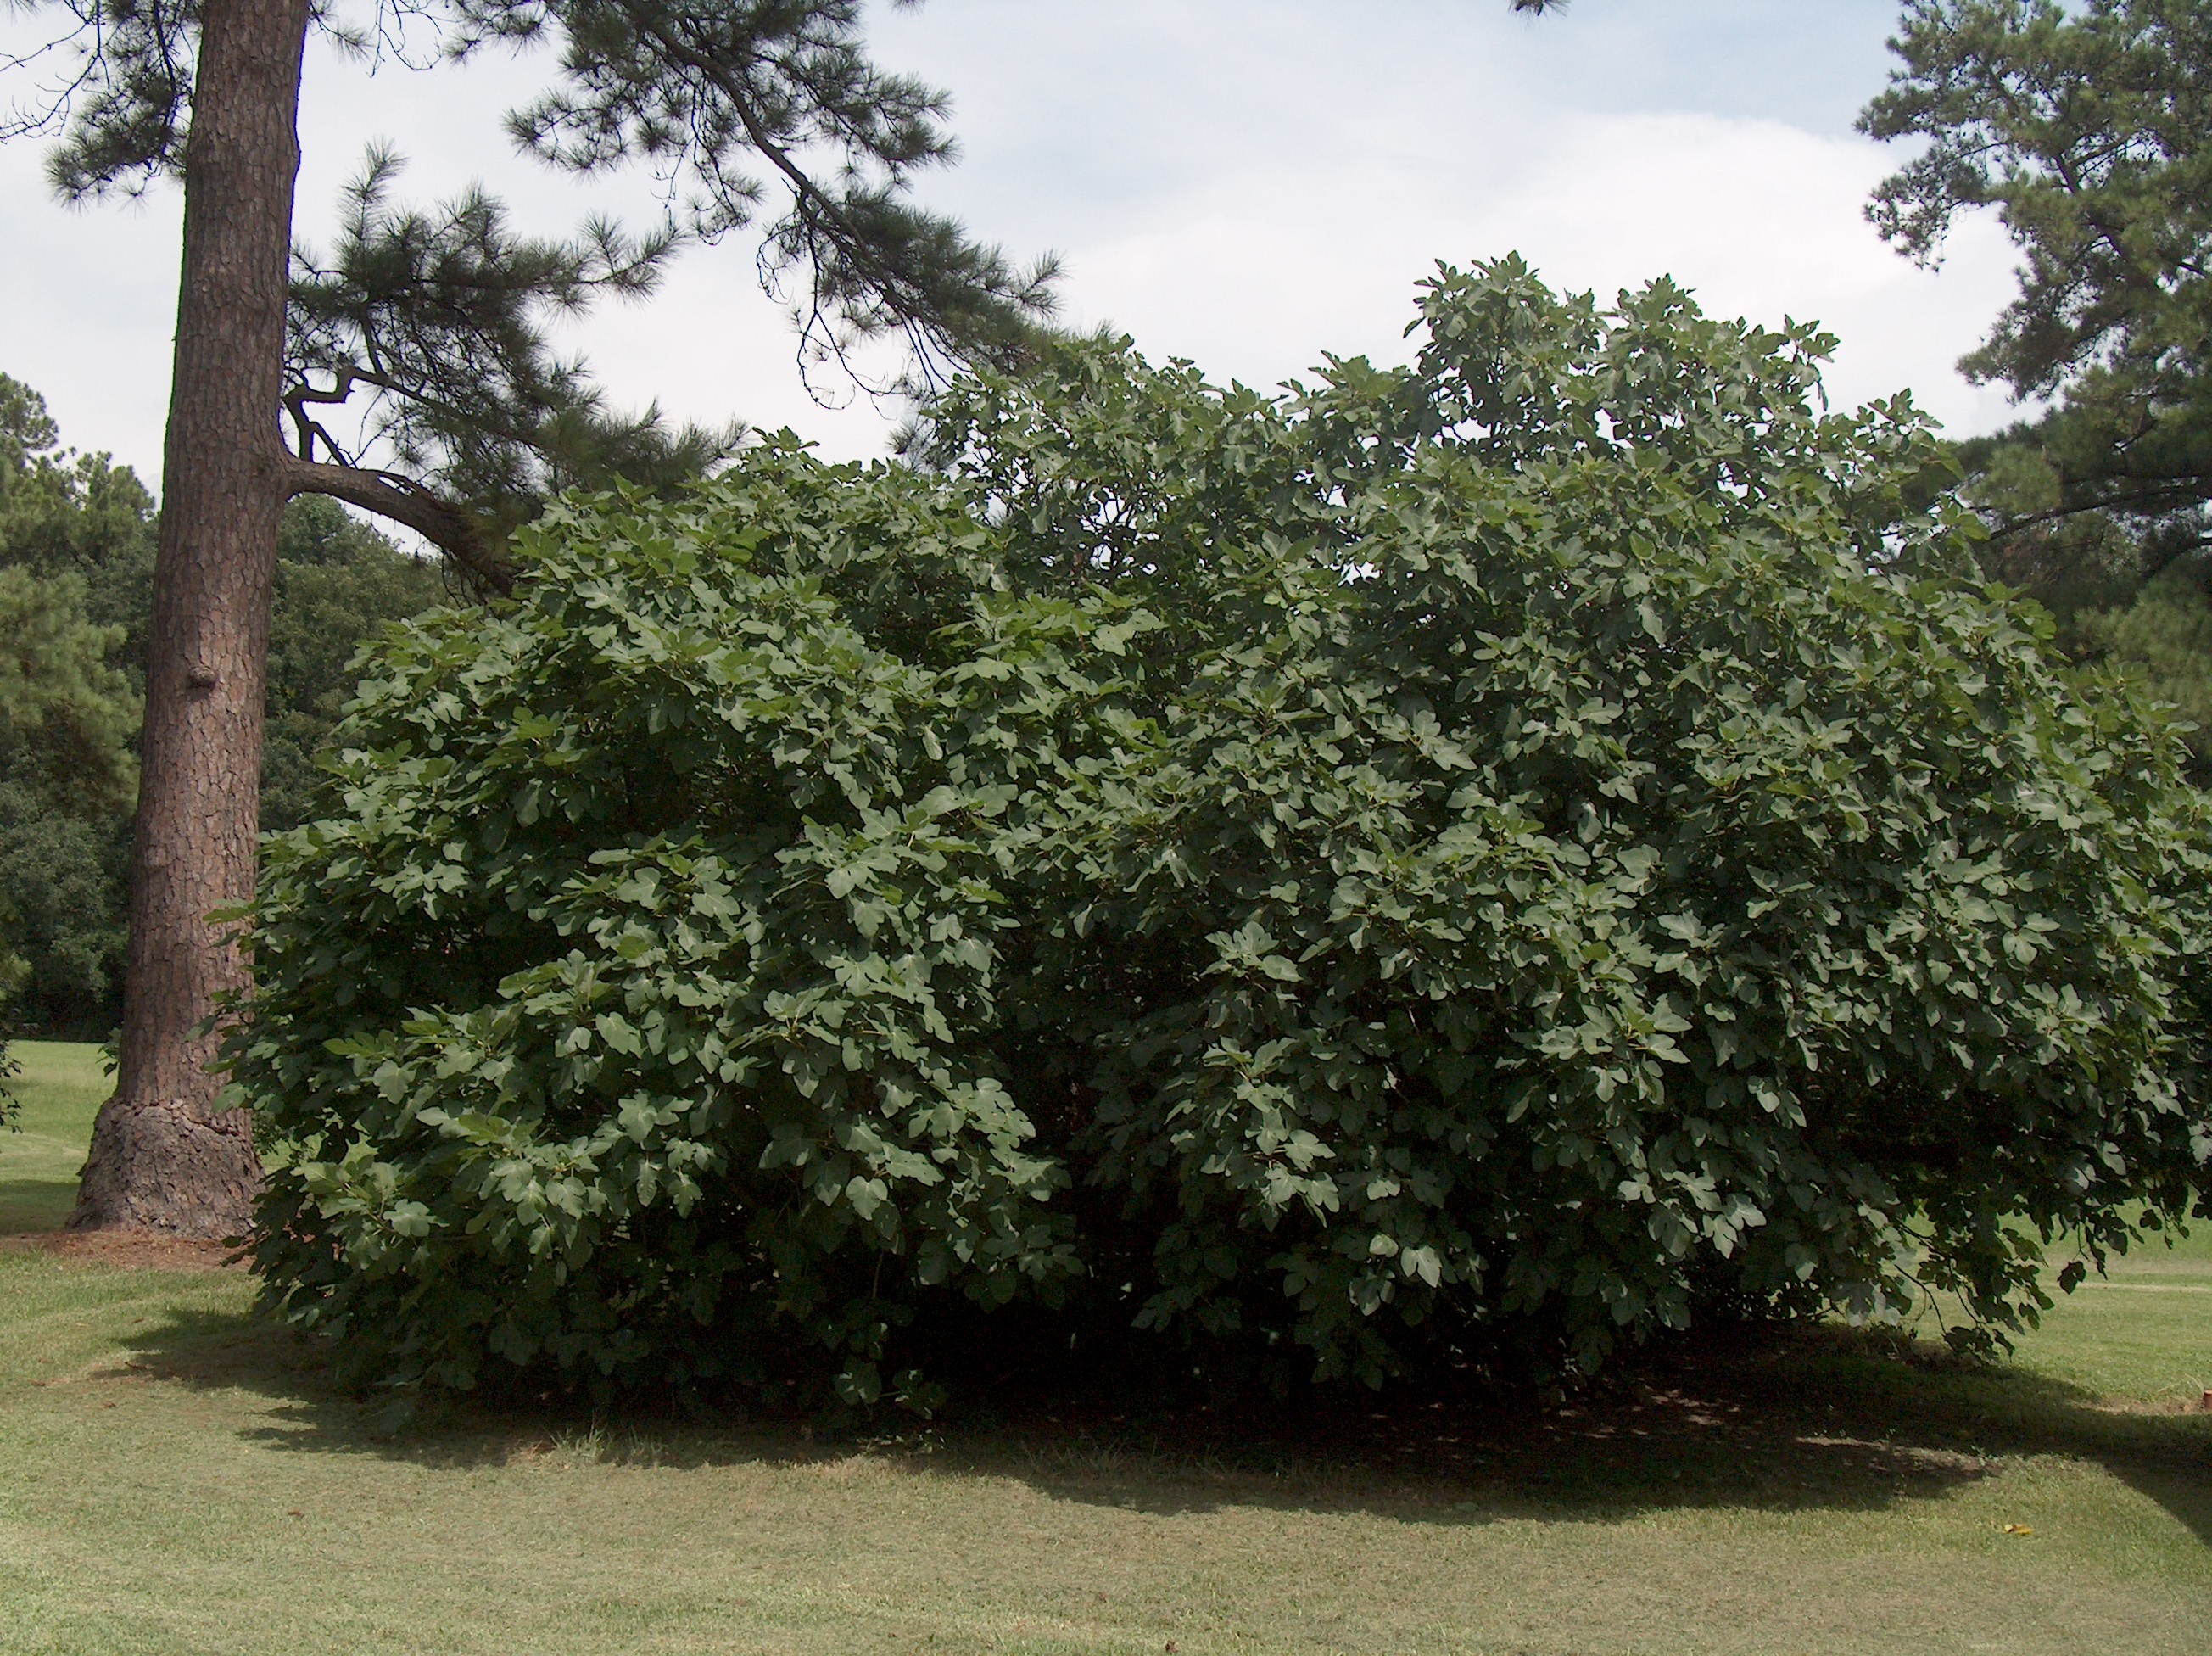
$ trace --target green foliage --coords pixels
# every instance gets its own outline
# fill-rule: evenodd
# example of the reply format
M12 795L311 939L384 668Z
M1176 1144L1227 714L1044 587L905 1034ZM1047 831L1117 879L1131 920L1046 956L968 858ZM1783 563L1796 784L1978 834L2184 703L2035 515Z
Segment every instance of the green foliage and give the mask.
M362 437L410 472L434 476L441 491L495 538L502 538L558 489L614 478L665 489L723 459L744 435L742 422L720 430L667 425L656 408L632 417L611 410L580 362L556 356L547 336L549 318L580 312L600 296L642 297L654 288L676 239L665 233L637 241L602 223L569 243L515 235L502 204L475 188L431 212L395 207L390 196L401 164L395 154L373 149L360 178L347 187L338 241L327 256L295 253L288 320L289 406L301 458L349 458L319 418L360 388L374 398Z
M111 657L121 642L122 629L94 625L85 615L85 583L74 574L40 578L21 567L0 567L0 937L9 992L29 989L28 1023L71 1022L106 990L106 971L121 948L119 921L112 900L113 853L108 826L121 820L135 796L137 764L130 746L139 715L137 694Z
M67 575L42 581L21 568L0 568L0 784L31 788L51 805L74 797L97 810L127 803L135 788L135 763L128 746L138 708L127 679L108 659L120 642L120 629L96 627L83 614L84 586Z
M635 516L616 505L557 508L523 540L535 575L526 599L491 618L451 613L417 624L391 647L341 730L343 815L310 824L269 846L264 989L240 1079L293 1158L271 1196L268 1267L304 1320L451 1384L469 1384L489 1359L587 1361L617 1374L769 1379L793 1330L817 1338L855 1397L873 1402L890 1319L924 1284L994 1302L1072 1274L1069 1225L1046 1205L1065 1173L1028 1148L1032 1130L990 1064L992 935L1007 923L991 859L1019 755L986 748L989 776L937 734L962 716L969 680L937 629L988 592L984 533L930 484L898 472L832 468L773 447L679 508ZM390 1322L395 1290L422 1313Z
M129 818L122 813L94 816L46 808L46 802L28 789L0 786L0 904L5 904L5 934L18 950L25 968L15 1008L17 1023L27 1032L101 1037L116 1026L121 965L127 940L124 904L129 856Z
M106 458L58 449L59 433L35 391L0 374L0 625L9 642L0 731L0 928L15 965L15 1021L29 1029L102 1032L113 1024L115 978L124 945L123 894L134 792L139 667L153 557L152 502L132 472Z
M1513 1362L1588 1372L1622 1340L1743 1308L1888 1318L1940 1286L2000 1331L2035 1317L2039 1245L2065 1232L2094 1258L2199 1200L2212 1135L2198 1065L2204 825L2173 734L2118 683L2077 687L2047 657L2048 624L1978 589L1974 514L1938 488L1943 453L1907 402L1815 413L1823 336L1711 320L1663 281L1603 312L1506 260L1428 283L1412 368L1331 360L1316 387L1272 399L1105 345L1069 347L1026 381L965 380L937 402L918 447L934 470L827 466L772 444L678 503L573 499L523 535L518 599L396 635L338 734L329 815L272 843L256 924L257 1015L231 1058L277 1154L258 1251L271 1301L384 1379L458 1384L795 1384L854 1403L913 1401L987 1351L1128 1355L1375 1381L1413 1367Z
M82 602L90 618L99 624L125 628L128 659L137 661L149 597L154 548L152 499L132 471L100 454L58 449L59 434L37 392L0 373L0 564L24 568L41 575L72 575L84 583Z
M2188 734L2191 778L2201 787L2212 782L2212 600L2208 600L2202 569L2192 560L2190 565L2172 568L2141 588L2126 605L2080 613L2072 625L2083 649L2134 680L2150 699L2173 708L2176 716L2194 728Z
M319 779L315 756L355 689L354 657L387 624L435 607L446 599L445 583L436 565L408 555L326 498L302 497L288 506L283 527L268 657L267 720L260 793L261 823L264 831L289 828L303 820Z
M11 660L0 661L0 931L18 965L16 1018L27 1028L74 1035L104 1036L117 1021L135 783L135 746L155 545L154 502L129 467L58 447L59 434L36 392L0 374L0 634ZM314 754L352 691L351 658L384 624L442 602L444 586L434 567L404 553L327 499L295 500L283 516L270 638L261 814L264 828L292 826L316 784Z
M1978 464L1996 450L2018 450L2008 476L1992 477L1988 502L2012 533L2082 512L2115 514L2145 545L2151 568L2178 548L2200 545L2212 471L2212 399L2206 350L2212 295L2202 259L2212 221L2212 8L2205 0L2098 0L2068 7L2051 0L1911 0L1893 45L1901 63L1859 123L1874 137L1927 139L1912 161L1880 187L1869 213L1883 234L1921 263L1935 263L1949 226L1962 214L1994 206L2023 255L2021 293L1961 368L1976 381L2007 382L2021 399L2059 398L2050 415L1976 447Z
M1902 64L1860 123L1875 137L1924 137L1931 142L1877 193L1871 214L1881 230L1913 257L1931 261L1959 214L1994 205L2025 256L2021 294L1964 368L1979 379L2008 382L2023 397L2067 392L2071 425L2101 433L2111 484L2130 502L2147 508L2161 479L2179 491L2172 503L2202 501L2207 282L2196 257L2211 228L2205 186L2212 173L2206 73L2212 62L2212 9L2201 0L2097 0L2070 9L2047 0L1913 0L1894 44Z

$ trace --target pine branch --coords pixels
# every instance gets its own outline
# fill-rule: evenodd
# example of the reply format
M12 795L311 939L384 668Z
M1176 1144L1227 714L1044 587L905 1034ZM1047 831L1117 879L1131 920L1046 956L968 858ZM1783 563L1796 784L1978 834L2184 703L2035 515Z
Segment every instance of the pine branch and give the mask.
M744 429L671 426L653 407L635 415L610 411L580 363L555 355L550 327L609 294L623 298L649 294L678 237L629 238L611 224L592 223L571 241L515 235L501 204L476 190L430 210L395 207L389 199L399 159L378 149L348 192L349 211L328 259L295 252L288 343L289 408L298 458L357 463L309 408L345 406L360 393L354 448L374 454L465 512L488 545L535 514L545 498L568 486L600 486L615 478L661 490L709 469L734 449Z
M459 506L407 477L391 472L289 457L285 472L288 495L323 494L410 528L435 546L471 579L487 589L503 594L514 589L514 568L501 557L477 520Z

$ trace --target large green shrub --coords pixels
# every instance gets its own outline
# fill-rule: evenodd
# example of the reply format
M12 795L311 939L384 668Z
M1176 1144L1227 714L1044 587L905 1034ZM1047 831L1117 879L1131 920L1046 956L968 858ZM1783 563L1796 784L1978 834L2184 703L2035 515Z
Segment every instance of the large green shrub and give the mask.
M397 634L341 731L326 818L271 843L255 944L262 987L235 1076L279 1148L259 1251L275 1303L391 1379L821 1384L866 1402L973 1355L979 1324L1053 1346L1256 1357L1333 1377L1499 1356L1591 1368L1619 1341L1723 1306L1894 1315L1919 1284L1952 1288L1998 1327L2034 1312L2039 1238L2098 1251L2198 1199L2212 1134L2196 1065L2203 828L2172 735L2116 688L2078 695L2047 661L2033 618L1979 591L1966 514L1933 487L1937 449L1907 405L1817 413L1819 335L1712 322L1662 283L1602 314L1506 262L1430 284L1411 369L1332 362L1316 388L1273 400L1086 346L1029 381L956 386L922 435L933 469L836 467L769 447L674 506L603 498L561 505L524 538L519 598Z

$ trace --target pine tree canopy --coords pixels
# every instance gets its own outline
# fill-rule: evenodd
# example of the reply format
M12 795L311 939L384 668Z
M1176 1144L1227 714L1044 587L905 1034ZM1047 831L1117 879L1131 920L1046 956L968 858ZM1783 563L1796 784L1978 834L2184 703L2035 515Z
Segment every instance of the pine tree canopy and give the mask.
M856 347L889 337L907 344L905 383L933 381L951 362L1011 365L1053 308L1051 259L1021 266L911 198L917 175L954 157L941 92L872 63L863 46L859 0L403 0L398 5L318 7L313 26L333 41L383 60L410 61L427 33L455 62L489 47L545 47L552 70L541 97L507 115L507 130L520 149L559 170L587 175L641 164L656 181L662 210L643 232L593 220L567 240L519 234L501 202L477 189L428 207L397 203L398 153L373 146L346 198L334 245L295 253L283 404L301 484L405 523L494 586L506 580L499 545L550 494L572 484L620 478L655 487L697 472L731 452L744 428L702 429L611 408L581 364L556 352L550 330L602 298L650 294L678 249L742 232L757 236L762 283L792 308L805 366L851 368ZM46 0L65 24L53 52L17 63L70 65L6 134L56 132L52 181L71 200L134 193L182 169L191 131L200 7L194 0Z
M2208 542L2203 511L2212 492L2212 4L2206 0L1909 0L1893 48L1899 60L1890 85L1862 114L1860 130L1877 138L1925 140L1917 155L1878 189L1869 214L1884 237L1923 265L1939 260L1946 234L1962 216L1993 207L2021 252L2019 295L1960 367L1975 381L2007 384L2021 399L2057 399L2050 415L1970 452L1969 463L1992 474L1986 490L2002 533L2016 539L2086 514L2117 514L2154 566Z

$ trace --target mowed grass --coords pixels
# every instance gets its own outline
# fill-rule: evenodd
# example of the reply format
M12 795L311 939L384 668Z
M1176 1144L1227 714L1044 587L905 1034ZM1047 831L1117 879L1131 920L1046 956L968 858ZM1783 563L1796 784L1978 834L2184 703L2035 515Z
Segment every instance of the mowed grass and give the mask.
M1079 1425L1037 1416L866 1442L811 1439L795 1430L456 1416L385 1431L377 1404L331 1389L308 1349L248 1318L252 1282L240 1273L124 1269L21 1246L0 1249L0 1647L7 1653L561 1653L854 1652L2189 1653L2212 1648L2212 1417L2182 1408L2212 1382L2212 1240L2201 1231L2181 1251L2135 1256L2062 1304L2010 1367L1981 1373L1905 1361L1844 1333L1679 1351L1566 1410L1513 1413L1359 1405L1321 1427L1173 1417L1138 1400ZM102 1084L88 1050L26 1046L26 1134L0 1137L1 1223L17 1229L58 1221Z
M17 1042L10 1049L21 1073L9 1086L21 1105L14 1132L0 1130L0 1234L52 1231L67 1219L90 1135L93 1117L112 1087L95 1045L72 1043Z

